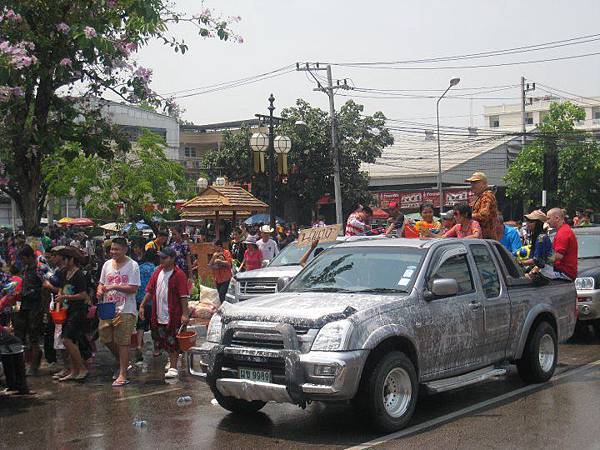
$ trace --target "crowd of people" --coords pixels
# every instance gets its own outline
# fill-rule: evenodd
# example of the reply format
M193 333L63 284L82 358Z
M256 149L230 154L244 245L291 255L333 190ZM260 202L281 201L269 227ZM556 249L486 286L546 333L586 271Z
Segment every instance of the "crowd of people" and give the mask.
M499 212L494 192L488 184L487 176L482 172L475 172L472 176L466 179L474 196L471 204L459 203L441 217L441 222L434 218L434 205L428 202L422 203L419 208L420 220L408 219L395 202L389 204L387 210L390 216L388 226L383 230L370 226L373 211L367 206L357 205L347 220L345 231L346 236L370 235L383 233L389 236L409 238L468 238L497 240L517 258L518 263L524 267L528 277L538 284L546 284L553 279L574 280L577 275L577 239L569 224L564 210L560 208L553 208L546 212L537 209L524 216L524 223L513 226L505 223L503 215ZM578 211L575 223L579 226L585 226L590 224L589 212ZM550 232L556 232L553 242L549 236Z

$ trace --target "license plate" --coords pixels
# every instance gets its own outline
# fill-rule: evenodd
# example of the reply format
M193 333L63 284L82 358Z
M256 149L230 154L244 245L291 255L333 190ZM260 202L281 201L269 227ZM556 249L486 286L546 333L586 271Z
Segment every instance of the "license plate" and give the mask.
M247 379L247 380L271 383L272 379L271 372L270 370L266 370L249 368L239 368L239 378L242 379Z

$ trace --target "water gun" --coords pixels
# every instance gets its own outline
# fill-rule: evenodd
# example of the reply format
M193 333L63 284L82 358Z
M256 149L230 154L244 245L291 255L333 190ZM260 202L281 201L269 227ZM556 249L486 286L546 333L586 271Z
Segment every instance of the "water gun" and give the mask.
M519 249L512 253L518 260L525 260L530 259L531 251L531 246L529 245L525 245L527 246L523 246Z

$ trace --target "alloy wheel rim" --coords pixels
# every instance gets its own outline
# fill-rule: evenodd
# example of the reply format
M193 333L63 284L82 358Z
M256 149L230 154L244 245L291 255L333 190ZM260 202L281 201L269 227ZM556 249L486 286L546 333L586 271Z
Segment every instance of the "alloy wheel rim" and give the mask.
M543 372L547 372L550 371L554 363L555 357L555 350L554 341L549 334L544 334L540 341L538 356L540 366Z
M412 396L412 386L409 374L402 368L394 368L386 376L383 386L383 393L382 397L383 405L387 414L394 418L398 418L405 414L408 409Z

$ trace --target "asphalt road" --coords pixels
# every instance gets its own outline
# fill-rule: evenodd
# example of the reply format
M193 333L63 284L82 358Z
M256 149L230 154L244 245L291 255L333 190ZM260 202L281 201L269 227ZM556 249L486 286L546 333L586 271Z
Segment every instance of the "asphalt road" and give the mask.
M304 410L292 405L269 404L253 417L240 418L232 415L212 402L213 397L205 385L187 377L166 384L163 377L164 358L153 359L150 353L145 355L149 370L144 373L139 368L131 374L132 384L124 388L111 388L110 383L112 368L106 352L99 353L99 362L91 377L82 384L53 382L47 373L29 380L37 395L27 398L0 396L0 448L147 448L213 448L217 449L316 448L478 448L559 448L600 449L600 342L589 337L560 346L558 369L554 379L542 385L526 386L515 373L462 389L420 399L414 418L404 431L388 436L376 435L359 419L349 405L312 404ZM176 400L183 395L192 396L192 403L180 407ZM138 419L147 424L139 429L132 424Z

